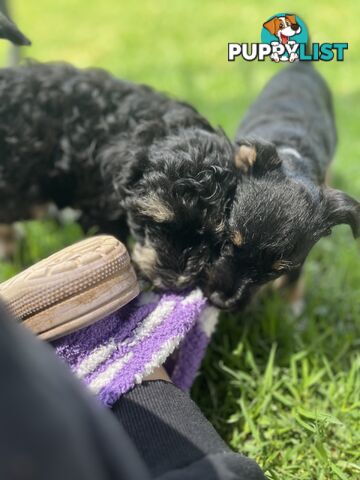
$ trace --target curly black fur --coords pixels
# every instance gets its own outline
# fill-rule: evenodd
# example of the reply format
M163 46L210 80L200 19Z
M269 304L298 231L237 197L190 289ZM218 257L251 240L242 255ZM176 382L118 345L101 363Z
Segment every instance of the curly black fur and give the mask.
M125 240L127 222L137 243L134 256L143 272L159 287L184 288L199 281L225 234L224 216L236 188L236 171L234 167L234 147L221 130L216 130L191 106L171 99L147 87L119 80L99 69L80 70L65 64L31 64L27 66L0 70L0 146L1 164L0 180L1 222L9 222L30 216L32 205L53 200L58 207L72 206L82 211L81 223L86 227L96 225L103 231L116 234Z
M199 284L213 302L223 308L237 308L244 305L258 285L302 264L312 245L336 223L350 223L357 234L357 203L339 192L334 194L320 186L332 152L329 139L335 132L319 128L306 145L295 145L301 156L300 160L280 149L302 136L303 119L296 119L292 132L276 131L276 118L268 118L268 112L258 107L248 117L246 132L240 131L241 138L234 145L221 130L215 129L190 105L174 100L147 87L119 80L99 69L80 70L65 64L31 65L0 71L0 221L9 222L30 216L32 205L52 201L59 207L71 206L82 210L81 222L86 227L97 225L101 231L112 233L125 240L128 226L135 242L133 257L143 275L159 288L183 289ZM272 144L251 141L258 128ZM324 84L313 93L321 97L327 94ZM320 114L332 119L327 106ZM311 150L314 142L320 147L320 153ZM251 156L251 148L255 148L256 162ZM264 106L272 95L265 94Z

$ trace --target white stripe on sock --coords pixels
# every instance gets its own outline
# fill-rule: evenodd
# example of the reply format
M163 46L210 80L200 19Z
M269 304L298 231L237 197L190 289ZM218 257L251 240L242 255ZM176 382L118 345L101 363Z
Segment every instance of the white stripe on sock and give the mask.
M188 296L183 299L181 303L184 305L186 305L195 301L203 299L203 295L202 291L198 288L196 288L189 293Z
M142 379L146 376L150 374L155 368L163 364L169 356L175 349L183 338L183 335L179 335L167 340L161 347L157 352L155 352L150 361L144 365L142 372L134 375L135 383L141 383Z
M126 345L130 347L134 346L144 338L151 334L156 327L163 322L172 311L176 305L176 301L172 300L167 300L157 306L153 312L146 317L133 333L133 340ZM170 339L166 340L159 350L154 353L150 361L144 365L142 371L134 376L135 383L140 383L144 377L152 372L154 368L164 363L167 358L175 349L183 339L183 335L179 335ZM127 363L131 360L134 354L133 352L129 352L121 358L115 361L91 381L89 385L90 390L96 395L119 374ZM108 343L97 349L87 358L83 361L78 370L78 376L83 377L92 371L106 359L117 347L113 338L110 338ZM204 319L202 323L206 322L214 326L216 322L217 314L217 310L213 307L208 307L202 318ZM199 288L191 292L181 303L186 305L203 298L203 294ZM123 344L127 344L126 340Z
M101 390L103 388L111 382L121 371L126 364L131 360L133 356L133 352L129 352L123 357L113 362L107 369L100 373L97 377L92 380L88 386L94 394L98 394Z
M151 334L156 327L163 322L166 317L172 312L176 303L174 300L167 300L158 305L141 323L134 331L132 335L132 339L124 342L127 346L131 347L135 345L144 338Z
M115 341L112 336L107 343L93 350L89 356L84 359L76 369L76 373L79 378L83 378L87 375L92 372L102 363L115 351L117 347Z
M132 347L135 345L152 331L155 327L161 323L166 316L170 313L174 306L175 302L173 301L167 301L155 308L155 310L144 319L134 332L135 337L134 340L128 343L126 340L122 343ZM112 354L119 347L112 336L105 344L94 349L80 364L76 370L77 375L79 378L83 378L92 372Z
M156 308L139 326L134 332L132 336L133 340L126 345L133 346L135 345L144 338L153 332L154 329L165 320L167 316L171 313L177 302L173 300L165 300L164 302L159 304ZM182 305L186 305L194 302L203 298L203 294L199 288L191 291L181 302Z

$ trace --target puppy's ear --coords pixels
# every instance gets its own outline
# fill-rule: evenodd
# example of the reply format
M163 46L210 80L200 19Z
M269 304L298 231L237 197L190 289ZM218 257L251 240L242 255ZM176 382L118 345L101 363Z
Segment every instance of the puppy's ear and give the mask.
M4 15L0 11L0 38L9 39L13 44L18 45L31 45L31 41L18 29L16 25L12 22Z
M281 160L278 155L277 149L272 143L258 142L249 142L246 141L238 143L235 153L235 167L245 173L250 173L254 175L261 175L267 172L275 169L281 166Z
M326 211L326 219L327 223L330 228L339 224L347 224L351 227L354 238L360 237L360 203L342 191L327 187L323 189Z
M272 35L275 35L278 29L280 21L277 17L274 17L263 24L263 27L269 31Z

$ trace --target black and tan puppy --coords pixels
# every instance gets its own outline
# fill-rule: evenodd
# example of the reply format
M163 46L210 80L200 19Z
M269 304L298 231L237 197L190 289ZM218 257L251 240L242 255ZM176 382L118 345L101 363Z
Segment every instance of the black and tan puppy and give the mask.
M313 244L337 223L349 223L357 235L359 228L359 205L344 194L325 188L322 183L336 143L329 93L324 83L312 69L302 65L282 72L270 84L247 116L239 135L248 139L233 144L221 130L214 128L191 106L172 99L147 87L119 80L100 70L80 70L68 65L49 65L33 64L17 68L0 70L0 221L10 222L30 215L34 205L49 201L55 202L59 207L71 206L82 210L81 222L86 226L98 225L102 231L116 234L125 240L127 224L136 242L133 257L142 275L159 288L182 289L199 285L217 306L234 309L242 307L258 286L285 272L298 269ZM272 143L253 143L248 136L262 138Z
M326 174L336 146L336 130L330 93L324 81L311 65L306 63L298 63L283 70L271 80L245 116L238 131L236 142L239 148L236 158L236 166L247 175L240 177L231 207L227 226L231 240L224 244L220 258L215 261L208 286L212 301L222 307L233 308L246 304L259 286L286 273L292 279L296 279L309 251L320 238L330 234L333 226L343 223L349 224L355 237L360 236L360 204L344 193L326 186L325 182Z

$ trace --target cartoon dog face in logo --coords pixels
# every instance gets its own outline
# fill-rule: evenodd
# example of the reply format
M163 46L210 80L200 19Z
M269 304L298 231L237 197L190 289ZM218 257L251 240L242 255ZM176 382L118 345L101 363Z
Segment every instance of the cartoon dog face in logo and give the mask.
M292 37L300 33L302 30L301 26L297 23L296 16L289 14L282 15L276 16L265 22L262 26L272 35L276 37L277 41L270 42L274 45L287 45L285 44L293 45L297 43ZM272 60L276 62L283 61L288 61L292 62L298 59L298 54L294 52L289 55L291 56L283 55L281 56L277 53L273 53L271 56Z
M278 38L280 43L285 44L289 42L289 38L300 33L301 32L301 28L297 22L295 15L287 15L285 16L275 17L269 20L263 24L263 27L267 29L270 33Z

